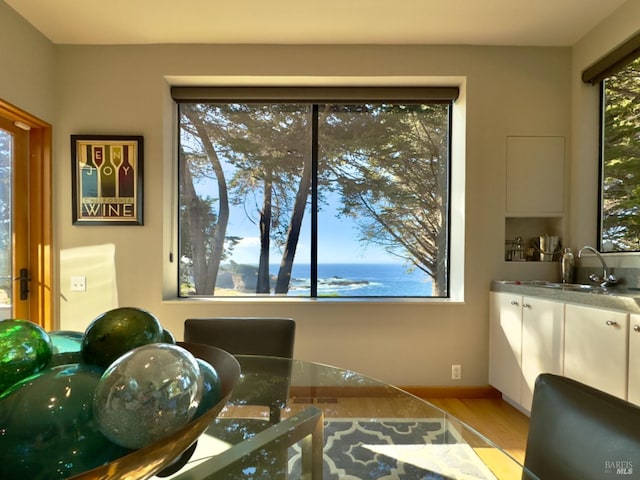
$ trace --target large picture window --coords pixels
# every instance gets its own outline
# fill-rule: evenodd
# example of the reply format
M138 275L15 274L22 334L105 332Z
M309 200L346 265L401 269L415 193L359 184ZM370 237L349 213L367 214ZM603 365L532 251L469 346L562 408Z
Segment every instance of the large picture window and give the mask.
M357 98L323 101L244 99L207 100L187 98L178 94L179 142L179 296L310 297L449 297L449 244L451 113L453 97L421 100Z

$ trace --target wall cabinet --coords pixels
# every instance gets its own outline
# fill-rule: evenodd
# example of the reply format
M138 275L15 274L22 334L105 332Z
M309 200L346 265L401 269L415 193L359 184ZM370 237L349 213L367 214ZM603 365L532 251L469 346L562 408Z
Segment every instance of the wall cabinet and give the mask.
M630 317L629 345L628 380L628 400L633 403L640 405L640 315L636 314L632 314Z
M627 399L627 389L628 377L627 373L629 314L621 312L577 305L567 304L565 311L564 375L624 399Z
M564 180L565 138L558 136L508 136L507 141L506 172L506 211L509 216L516 215L535 215L562 214L564 210Z

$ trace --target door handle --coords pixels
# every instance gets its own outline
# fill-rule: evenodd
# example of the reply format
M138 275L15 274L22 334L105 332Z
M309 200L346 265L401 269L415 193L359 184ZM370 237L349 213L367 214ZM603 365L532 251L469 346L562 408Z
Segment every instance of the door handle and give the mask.
M29 281L31 280L29 276L28 269L24 268L20 269L20 273L19 277L14 278L20 281L19 292L20 290L20 300L27 300L29 292Z
M634 325L633 330L636 332L640 332L640 325Z

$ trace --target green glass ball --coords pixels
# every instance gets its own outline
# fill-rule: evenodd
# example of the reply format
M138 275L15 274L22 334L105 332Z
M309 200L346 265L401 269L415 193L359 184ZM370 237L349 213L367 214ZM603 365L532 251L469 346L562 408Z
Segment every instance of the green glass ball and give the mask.
M3 459L0 463L0 479L37 479L56 480L70 477L107 463L124 455L130 451L110 442L98 429L93 412L93 395L100 378L100 370L86 365L75 364L55 367L36 374L14 385L0 397L0 423L3 433L0 437L0 454Z
M120 307L103 313L94 319L85 330L82 345L82 356L84 362L94 364L106 369L116 360L124 354L137 347L163 341L163 329L159 321L151 312L135 307Z
M19 381L43 369L50 361L52 354L52 342L46 331L36 324L29 321L17 319L0 320L0 393Z

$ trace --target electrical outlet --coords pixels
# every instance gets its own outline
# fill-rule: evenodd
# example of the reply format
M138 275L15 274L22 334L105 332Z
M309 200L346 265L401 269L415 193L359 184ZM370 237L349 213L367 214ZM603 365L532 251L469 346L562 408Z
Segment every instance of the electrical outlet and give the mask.
M73 291L82 292L86 291L86 277L84 276L72 276L70 282L70 290Z
M452 365L451 370L451 376L452 380L460 380L462 376L462 366L460 365Z

